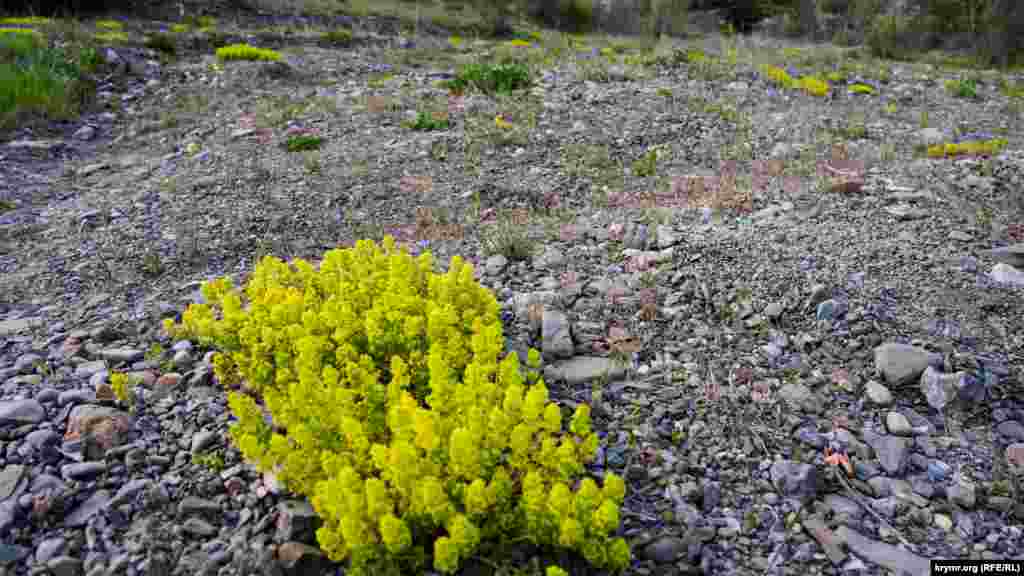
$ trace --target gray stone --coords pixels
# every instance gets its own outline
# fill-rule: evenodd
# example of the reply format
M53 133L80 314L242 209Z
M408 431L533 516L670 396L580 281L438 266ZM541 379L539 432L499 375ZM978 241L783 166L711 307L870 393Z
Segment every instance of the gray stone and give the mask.
M601 357L578 356L558 363L546 365L544 369L544 377L547 382L564 381L570 386L576 386L597 380L606 375L609 382L621 379L625 374L625 367L609 358Z
M851 552L875 564L899 574L905 574L909 576L926 576L930 574L930 561L907 550L882 542L870 539L851 529L847 526L841 526L833 533L837 540L847 545Z
M898 474L902 469L905 463L911 441L910 439L887 435L869 434L865 433L865 439L875 452L875 454L882 468L889 474Z
M277 509L278 513L275 537L280 541L297 541L311 544L315 542L315 533L320 524L320 520L312 506L307 501L287 500L279 503Z
M9 464L0 471L0 501L18 497L26 486L27 474L28 469L25 465Z
M145 351L131 348L111 348L99 351L99 357L110 362L115 364L124 363L131 363L143 359L145 355Z
M772 482L778 492L787 497L794 497L806 502L814 499L817 494L817 470L813 465L800 463L787 460L775 461L770 468L770 474Z
M889 433L898 436L908 436L912 435L912 426L906 416L899 412L895 411L889 411L886 415L886 427Z
M71 528L83 527L91 518L101 511L107 508L110 500L110 493L106 490L99 490L81 504L64 519L64 526Z
M885 407L891 405L893 401L893 396L891 392L887 387L876 381L872 380L865 385L865 393L868 399L874 404Z
M53 576L79 576L83 574L83 565L82 561L71 556L59 556L52 559L45 564L47 568Z
M507 266L508 262L507 258L505 256L498 254L490 257L486 260L484 268L486 274L490 276L495 276L503 272Z
M987 252L989 255L998 262L1004 263L1017 269L1024 269L1024 243L1020 243L1009 246L996 248Z
M887 343L877 347L874 351L876 370L881 373L887 384L892 385L904 384L918 377L929 365L929 353L923 349L908 345L896 343Z
M33 399L21 399L0 402L0 424L8 425L37 424L46 418L46 413L44 407L37 401Z
M564 359L572 357L574 348L571 332L571 325L567 316L562 311L544 309L542 319L542 351L546 360Z
M687 544L680 538L669 536L663 536L658 538L643 548L641 555L644 559L652 561L658 564L668 564L674 562L687 551Z

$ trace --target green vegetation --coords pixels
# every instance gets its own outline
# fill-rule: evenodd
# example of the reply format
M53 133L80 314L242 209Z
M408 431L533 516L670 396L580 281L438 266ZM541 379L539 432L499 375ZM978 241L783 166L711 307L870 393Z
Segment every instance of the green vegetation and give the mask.
M323 141L323 137L312 135L304 134L289 137L285 144L287 152L298 152L315 150L319 149Z
M526 65L518 63L510 63L494 65L485 63L467 65L456 76L447 83L449 89L455 92L463 92L469 85L487 94L508 94L515 90L530 87L530 73Z
M48 46L43 35L38 33L0 33L0 130L14 127L19 117L35 114L41 114L53 119L66 119L74 117L90 98L94 90L94 86L88 75L102 63L99 54L93 47L71 47L59 48Z
M236 44L228 46L222 47L216 50L216 54L218 58L225 61L238 60L263 61L279 61L282 56L279 52L269 49L254 47L247 44Z

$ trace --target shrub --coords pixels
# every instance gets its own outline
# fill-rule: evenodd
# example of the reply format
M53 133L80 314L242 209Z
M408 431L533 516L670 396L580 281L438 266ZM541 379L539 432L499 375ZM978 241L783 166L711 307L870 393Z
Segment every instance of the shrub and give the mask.
M98 29L114 31L119 31L123 29L123 23L113 20L98 20L95 24Z
M287 152L295 152L315 150L319 149L323 141L322 137L314 135L304 134L289 137L286 141L285 145Z
M945 84L946 89L953 95L959 98L972 99L977 98L977 84L975 80L972 79L949 80Z
M277 61L281 59L281 54L273 50L254 47L246 44L234 44L216 49L216 54L219 59L227 61L232 60L273 61Z
M981 141L968 141L956 143L946 143L927 147L927 156L934 158L953 157L963 155L973 156L978 155L990 156L996 154L1009 143L1004 139L992 139Z
M159 32L148 36L145 40L145 46L149 48L165 54L172 55L176 53L176 42L174 36L167 33Z
M36 112L45 114L54 120L74 117L94 86L87 76L101 61L99 54L94 48L84 48L77 51L70 48L62 49L48 47L42 34L0 33L0 128L12 125L20 114Z
M445 130L449 128L450 122L447 114L443 112L435 112L419 111L414 121L407 122L406 125L409 129L424 131L441 130Z
M341 46L346 46L352 43L353 35L351 31L343 28L332 30L322 33L322 40L327 44Z
M608 536L619 526L619 507L626 488L621 478L608 473L601 489L590 477L577 481L597 448L598 439L590 428L589 406L580 404L564 433L560 408L548 399L547 387L536 373L540 354L530 351L531 371L523 378L515 352L498 361L504 345L498 304L492 292L475 282L472 268L455 256L445 274L435 274L430 253L415 257L397 250L390 235L381 246L362 239L354 248L327 252L318 269L301 259L288 264L268 255L256 268L242 294L221 277L201 287L209 304L192 304L177 325L168 319L164 327L173 338L191 338L222 349L214 357L215 373L223 384L244 389L229 393L229 404L236 419L230 434L244 456L265 471L273 470L291 491L308 496L324 523L316 533L321 547L333 561L351 560L350 574L420 573L431 549L434 569L453 573L482 541L509 536L578 550L594 564L620 570L629 564L630 554L626 541ZM265 420L260 398L273 421Z
M804 76L799 81L799 85L802 90L814 96L821 97L828 95L830 88L829 84L825 81L819 78L812 76Z
M94 35L95 42L106 44L117 44L125 42L129 39L128 34L118 31L112 31L108 32L101 32Z
M528 67L524 64L518 63L506 63L497 65L483 64L472 64L465 67L452 79L448 83L449 89L460 92L469 86L473 86L482 91L489 94L496 94L508 93L518 89L529 87L530 83L530 76Z

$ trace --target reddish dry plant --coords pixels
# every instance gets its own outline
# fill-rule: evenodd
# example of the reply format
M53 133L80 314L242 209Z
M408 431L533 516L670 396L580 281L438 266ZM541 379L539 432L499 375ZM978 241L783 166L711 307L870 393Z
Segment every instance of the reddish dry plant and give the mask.
M772 397L772 392L770 383L766 381L761 381L751 384L751 400L756 403L767 403L771 401Z
M639 296L641 305L640 316L642 320L650 322L656 320L658 311L657 304L657 293L655 289L651 288L646 288L639 291Z
M571 224L565 224L560 227L559 233L559 237L561 241L566 242L575 242L579 236L577 228Z
M577 272L573 271L565 271L560 277L560 284L562 289L566 289L578 282L579 276Z
M388 111L391 106L391 99L385 96L371 95L367 97L366 104L367 110L372 113L382 113Z
M1024 242L1024 224L1018 223L1014 223L1007 225L1006 232L1007 238L1012 242Z
M710 402L717 402L721 397L721 387L717 380L711 378L704 383L704 395L706 400Z
M542 303L538 302L533 302L527 306L527 317L532 329L535 330L539 328L542 324L543 319L544 307Z
M624 236L625 228L624 224L620 223L614 223L609 226L608 234L609 240L618 242L623 240Z
M451 117L462 113L465 111L465 97L452 95L448 100L448 112Z
M402 193L407 194L427 194L433 190L433 179L429 176L417 176L405 175L399 181L399 188Z

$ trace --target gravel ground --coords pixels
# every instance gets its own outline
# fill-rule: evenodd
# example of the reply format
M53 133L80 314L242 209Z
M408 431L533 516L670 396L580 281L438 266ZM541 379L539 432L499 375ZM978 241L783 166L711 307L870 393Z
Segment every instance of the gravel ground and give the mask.
M455 253L470 259L503 304L509 350L542 349L551 395L562 403L591 402L603 442L594 475L613 469L629 480L622 529L637 558L629 574L926 574L931 558L1024 558L1024 397L1023 388L1024 146L1020 106L998 89L996 73L980 72L976 99L956 98L943 85L959 73L916 64L866 62L850 76L875 86L874 95L848 94L840 84L827 99L775 88L757 66L781 51L797 75L830 58L858 62L842 50L755 37L732 43L714 36L656 45L656 65L606 61L600 52L548 38L567 52L560 60L537 64L535 85L509 99L470 92L458 99L431 85L465 62L518 49L471 42L453 49L442 36L399 37L385 21L358 21L352 47L327 47L315 36L229 28L228 35L286 51L286 62L216 65L199 37L181 61L161 64L140 48L115 48L116 72L100 89L108 107L48 136L24 132L0 147L0 197L17 206L0 218L0 574L332 574L339 570L318 555L313 509L246 464L225 438L230 414L210 367L210 350L165 340L157 326L197 299L200 281L229 273L241 281L261 254L316 259L326 249L388 232L445 262ZM930 159L920 146L970 138L973 133L1005 138L1008 146L993 158ZM111 370L135 371L144 379L132 408L114 401L107 381ZM419 111L449 111L450 128L422 133L403 125ZM287 153L282 143L298 131L325 138L318 153ZM705 177L705 195L678 187L687 175ZM857 169L847 188L828 177L842 167ZM682 56L699 46L708 55L703 64ZM655 150L653 176L639 161ZM577 575L598 573L561 558ZM167 348L162 355L146 354L154 342Z

